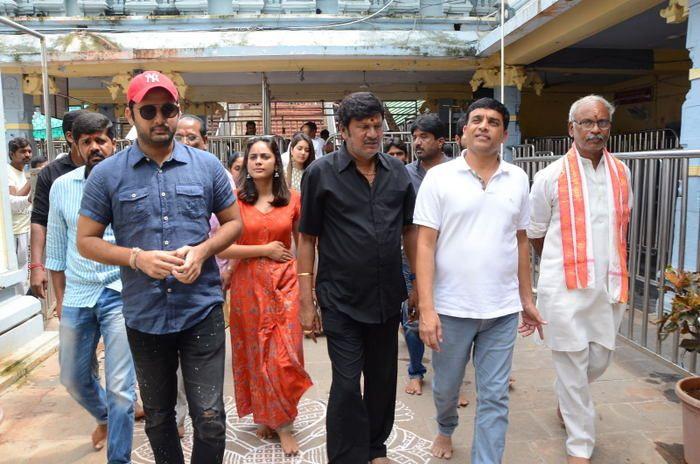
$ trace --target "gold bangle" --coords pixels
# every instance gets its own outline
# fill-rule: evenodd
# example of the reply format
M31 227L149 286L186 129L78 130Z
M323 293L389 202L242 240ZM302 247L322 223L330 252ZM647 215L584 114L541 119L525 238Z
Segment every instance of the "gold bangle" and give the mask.
M299 273L296 275L301 276L313 276L313 273L309 272L301 272L303 273Z

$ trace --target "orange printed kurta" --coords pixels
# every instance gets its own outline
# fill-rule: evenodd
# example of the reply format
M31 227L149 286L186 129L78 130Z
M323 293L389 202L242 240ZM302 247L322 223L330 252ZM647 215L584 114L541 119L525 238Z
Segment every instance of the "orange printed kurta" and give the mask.
M313 384L303 365L303 335L299 317L299 292L295 259L282 264L267 258L241 259L233 273L230 294L230 319L236 406L240 418L252 413L255 424L263 424L275 429L293 422L297 414L297 406L302 394ZM300 196L292 190L290 202L286 207L274 207L269 213L262 213L252 205L238 202L243 222L243 232L237 243L241 245L261 245L280 240L288 249L291 245L293 225L300 215Z

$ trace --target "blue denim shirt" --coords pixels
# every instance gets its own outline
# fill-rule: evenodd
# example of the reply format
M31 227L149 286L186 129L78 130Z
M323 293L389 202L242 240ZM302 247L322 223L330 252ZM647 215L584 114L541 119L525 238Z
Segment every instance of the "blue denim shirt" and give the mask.
M91 173L85 185L80 214L103 224L112 226L117 245L130 248L138 247L144 250L175 250L185 245L196 245L208 239L210 216L230 206L235 200L223 166L214 155L176 142L171 156L161 167L146 157L137 143L98 164ZM123 287L123 313L128 327L145 333L156 334L174 333L190 328L205 318L212 308L223 302L218 268L213 255L203 265L200 277L193 284L182 284L171 276L163 280L152 279L145 274L127 267L120 268Z

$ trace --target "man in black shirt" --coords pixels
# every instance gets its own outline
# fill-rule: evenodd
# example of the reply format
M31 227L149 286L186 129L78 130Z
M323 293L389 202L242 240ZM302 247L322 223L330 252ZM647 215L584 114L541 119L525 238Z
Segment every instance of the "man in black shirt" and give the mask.
M308 331L318 329L319 321L313 302L313 268L316 245L319 253L318 276L315 282L333 373L327 413L327 451L330 464L388 463L385 441L393 428L397 377L397 343L401 306L407 295L402 269L401 249L402 235L410 264L414 268L415 233L412 223L415 194L411 181L402 162L381 152L384 110L378 98L366 91L349 95L341 103L338 111L344 143L339 150L312 163L305 172L302 182L302 201L298 255L302 326ZM360 375L364 375L364 396L360 387Z
M70 145L70 152L51 162L40 172L36 180L36 187L34 191L34 201L32 205L32 213L30 233L30 244L31 256L29 265L30 281L33 295L38 298L46 298L46 286L48 282L48 277L44 268L44 249L46 245L46 225L49 220L49 193L55 180L76 168L83 165L83 161L74 144L71 135L71 129L76 118L88 110L79 110L66 113L63 117L63 135ZM58 300L56 304L62 304Z
M38 173L33 202L33 208L31 216L30 237L30 282L32 294L39 298L46 298L48 278L44 265L44 253L46 241L46 234L49 210L49 195L52 184L59 177L82 165L83 161L72 140L71 131L73 122L79 115L87 112L87 110L77 110L66 113L63 118L62 127L65 139L69 142L71 148L69 153L56 159L50 163Z

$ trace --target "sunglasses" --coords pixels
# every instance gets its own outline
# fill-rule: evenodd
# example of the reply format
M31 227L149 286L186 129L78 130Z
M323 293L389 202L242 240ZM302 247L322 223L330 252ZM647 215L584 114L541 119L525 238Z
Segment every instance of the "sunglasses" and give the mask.
M166 103L162 105L155 105L151 104L142 106L138 110L141 117L146 120L150 120L154 119L159 111L165 119L169 119L176 116L179 112L179 106L173 103Z

